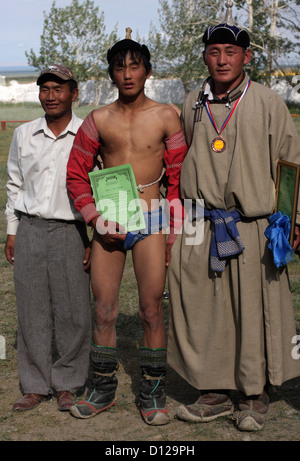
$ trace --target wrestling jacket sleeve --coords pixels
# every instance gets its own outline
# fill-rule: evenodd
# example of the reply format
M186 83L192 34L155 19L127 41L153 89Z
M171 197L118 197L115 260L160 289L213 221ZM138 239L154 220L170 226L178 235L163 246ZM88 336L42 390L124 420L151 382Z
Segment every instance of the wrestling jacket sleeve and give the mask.
M93 168L95 163L95 159L99 153L100 147L99 135L95 124L92 111L86 118L77 132L70 154L67 167L67 188L76 208L82 215L87 224L94 218L100 215L96 208L94 199L88 174Z

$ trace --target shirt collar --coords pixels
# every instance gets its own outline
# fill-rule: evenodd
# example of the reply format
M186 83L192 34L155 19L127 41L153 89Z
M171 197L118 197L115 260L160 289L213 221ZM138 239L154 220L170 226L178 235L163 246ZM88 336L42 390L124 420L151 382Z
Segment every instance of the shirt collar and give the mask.
M81 120L72 112L72 117L69 123L65 129L62 133L60 133L59 137L67 133L68 132L71 134L75 136L80 125L81 124ZM46 120L46 119L45 115L38 119L33 135L35 135L39 133L44 132L47 136L55 138L51 130L49 130Z

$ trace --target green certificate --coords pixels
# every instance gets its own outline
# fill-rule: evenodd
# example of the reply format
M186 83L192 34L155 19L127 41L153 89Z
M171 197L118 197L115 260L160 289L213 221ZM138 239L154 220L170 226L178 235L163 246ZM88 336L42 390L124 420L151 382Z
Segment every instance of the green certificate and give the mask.
M103 218L109 221L117 222L125 228L129 232L145 229L146 226L135 178L131 164L126 164L91 172L90 171L89 176L97 209Z

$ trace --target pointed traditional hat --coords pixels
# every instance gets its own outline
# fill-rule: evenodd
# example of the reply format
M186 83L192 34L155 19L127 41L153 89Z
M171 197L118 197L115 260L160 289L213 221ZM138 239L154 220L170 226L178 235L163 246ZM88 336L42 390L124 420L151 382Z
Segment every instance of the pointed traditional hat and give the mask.
M125 39L118 42L110 49L108 50L107 55L107 60L109 64L112 58L112 57L120 51L125 50L132 50L141 52L150 61L151 56L149 50L146 46L147 45L142 45L135 41L131 39L131 35L132 29L128 27L126 29L126 35Z
M209 27L205 32L203 36L203 41L205 45L216 44L233 44L242 47L246 49L250 46L250 39L249 35L246 30L244 30L234 25L232 17L232 12L233 0L227 0L225 5L226 7L226 14L223 22L213 27Z

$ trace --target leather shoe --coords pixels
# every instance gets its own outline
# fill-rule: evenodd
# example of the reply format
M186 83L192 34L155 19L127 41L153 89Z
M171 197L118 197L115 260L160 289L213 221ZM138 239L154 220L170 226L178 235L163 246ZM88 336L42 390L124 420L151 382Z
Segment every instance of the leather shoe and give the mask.
M13 409L14 410L23 411L30 410L34 408L39 405L42 401L46 400L48 396L40 394L32 393L27 393L29 394L24 394L24 395L19 401L14 404Z
M74 405L75 404L74 399L74 395L72 392L68 391L60 391L56 393L58 394L57 395L58 409L61 411L69 411L70 407Z

